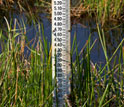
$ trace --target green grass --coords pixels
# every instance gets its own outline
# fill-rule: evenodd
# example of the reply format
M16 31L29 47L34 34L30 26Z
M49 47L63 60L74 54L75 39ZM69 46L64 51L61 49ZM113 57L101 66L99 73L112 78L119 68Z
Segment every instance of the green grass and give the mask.
M2 52L0 55L0 107L6 106L25 107L31 106L32 107L41 107L43 106L48 107L52 106L52 94L54 88L52 84L52 80L51 49L51 45L46 41L44 33L44 27L42 23L34 24L37 32L34 36L35 37L34 41L29 41L26 37L27 32L24 21L22 19L22 24L17 21L19 20L9 21L5 18L8 29L4 30L0 29L0 39L2 48ZM101 29L97 23L97 28L99 36L100 43L101 43L106 60L106 63L104 67L102 67L96 63L94 65L90 58L91 51L96 41L91 44L90 35L88 40L83 48L81 52L78 52L78 48L76 38L76 32L75 34L70 55L71 55L71 93L69 99L72 105L76 106L89 107L118 107L124 107L124 100L123 102L124 95L124 73L123 69L124 53L123 45L124 39L122 40L113 54L110 59L107 55L106 42L106 37L102 28ZM111 61L117 53L117 51L121 51L118 59L115 57L114 62L112 67L111 65ZM26 46L30 53L24 53ZM76 59L74 60L73 54L76 54ZM17 30L17 24L20 27ZM118 64L115 63L118 61Z
M120 22L124 20L124 11L123 13L124 7L124 1L122 0L71 0L71 14L72 18L73 16L78 18L82 16L90 16L96 20L96 22L100 22L103 25L107 22L111 20L112 21L116 22ZM52 6L51 4L51 0L29 0L27 1L23 0L21 1L5 0L5 3L2 3L0 9L1 13L0 14L0 18L3 22L3 20L2 16L5 16L9 18L9 12L11 11L12 14L16 12L16 14L25 12L26 14L27 19L28 17L28 22L30 23L32 19L39 20L41 20L39 13L45 13L49 15L47 16L51 19L51 11ZM16 9L15 7L16 4ZM0 0L2 1L4 0ZM84 17L86 18L88 17Z
M99 22L101 19L103 24L106 20L110 19L108 20L117 19L121 18L121 15L124 13L122 12L124 7L124 2L120 0L115 0L117 1L113 0L88 0L84 2L84 4L89 6L90 8L90 10L96 11L96 17Z

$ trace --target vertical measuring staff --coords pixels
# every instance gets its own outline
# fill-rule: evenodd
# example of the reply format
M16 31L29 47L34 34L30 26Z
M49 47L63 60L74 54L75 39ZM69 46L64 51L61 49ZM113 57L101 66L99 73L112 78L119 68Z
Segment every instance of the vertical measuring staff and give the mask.
M53 107L61 107L65 106L65 100L64 100L66 95L70 94L70 80L69 82L70 74L70 0L52 0L52 73L53 83L56 88L54 89L53 100Z

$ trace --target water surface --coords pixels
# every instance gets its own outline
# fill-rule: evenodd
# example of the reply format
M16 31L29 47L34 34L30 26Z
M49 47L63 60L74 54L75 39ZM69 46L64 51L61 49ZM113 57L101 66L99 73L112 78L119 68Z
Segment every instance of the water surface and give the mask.
M73 42L73 40L76 33L76 36L78 48L79 53L87 41L90 35L91 35L91 45L96 39L96 42L92 50L91 51L91 60L95 63L105 63L105 58L103 50L100 43L98 33L96 27L96 25L93 20L92 22L90 21L81 19L83 23L76 23L72 24L71 33L71 45ZM113 53L124 36L123 30L124 31L123 25L116 27L111 24L108 25L104 27L105 31L106 44L107 48L108 56L110 57ZM23 27L22 18L26 26L26 35L29 41L33 39L34 39L37 34L38 30L38 24L36 24L34 25L32 20L30 20L31 22L29 23L29 19L23 14L22 15L18 15L14 14L13 21L16 17L17 18L19 22ZM44 34L46 39L50 44L51 42L51 23L49 19L43 17L46 15L41 15L41 20L43 20L39 23L43 23L44 29ZM43 36L41 30L41 37ZM19 27L17 24L17 28Z

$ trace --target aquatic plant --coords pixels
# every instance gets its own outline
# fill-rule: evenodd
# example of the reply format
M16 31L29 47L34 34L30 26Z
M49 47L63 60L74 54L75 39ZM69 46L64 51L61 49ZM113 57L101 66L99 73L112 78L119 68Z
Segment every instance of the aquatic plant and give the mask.
M124 7L124 1L122 0L71 0L71 17L76 19L90 17L95 19L97 23L98 22L100 22L103 26L105 22L109 21L120 22L124 20L124 11L123 13ZM17 14L24 12L26 13L28 18L30 19L29 17L33 16L32 19L33 17L36 21L37 17L39 20L39 13L43 13L47 14L47 17L51 19L52 8L51 4L51 0L21 0L23 1L17 0L18 1L10 0L0 0L0 6L1 16L9 16L10 10L12 15L12 13L14 12L19 13ZM9 12L8 10L9 8ZM11 17L13 16L11 15Z
M0 55L0 106L45 106L47 107L52 105L52 94L54 88L52 84L52 74L51 57L51 53L52 49L45 37L44 32L44 25L40 22L34 25L37 32L33 39L30 41L26 38L27 32L30 32L26 28L23 18L20 24L17 19L9 21L5 18L7 26L6 30L0 30L0 40L2 44L0 45L2 48ZM106 38L103 30L97 23L97 28L99 36L99 39L101 43L106 60L106 64L102 68L102 66L96 63L95 64L91 61L90 56L91 51L96 42L95 40L91 45L90 35L88 40L80 52L79 53L76 38L76 32L72 45L70 56L71 54L71 94L67 96L66 103L67 101L67 106L82 106L84 107L89 106L100 107L107 106L111 106L115 107L124 105L124 73L123 69L124 55L124 51L123 46L124 38L120 43L115 51L111 57L109 58L107 54L106 43ZM115 57L118 50L120 50L119 58ZM114 60L113 67L110 63L113 58L115 58ZM76 54L76 58L73 57L74 54ZM118 64L116 63L118 60Z

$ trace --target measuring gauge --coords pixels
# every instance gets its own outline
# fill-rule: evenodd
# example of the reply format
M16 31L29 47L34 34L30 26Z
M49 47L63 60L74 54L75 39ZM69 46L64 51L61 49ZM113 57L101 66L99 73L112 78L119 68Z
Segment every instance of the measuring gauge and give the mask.
M52 0L52 73L53 83L55 87L53 97L53 107L61 107L65 106L65 96L69 94L70 94L70 80L69 82L70 74L70 0Z

